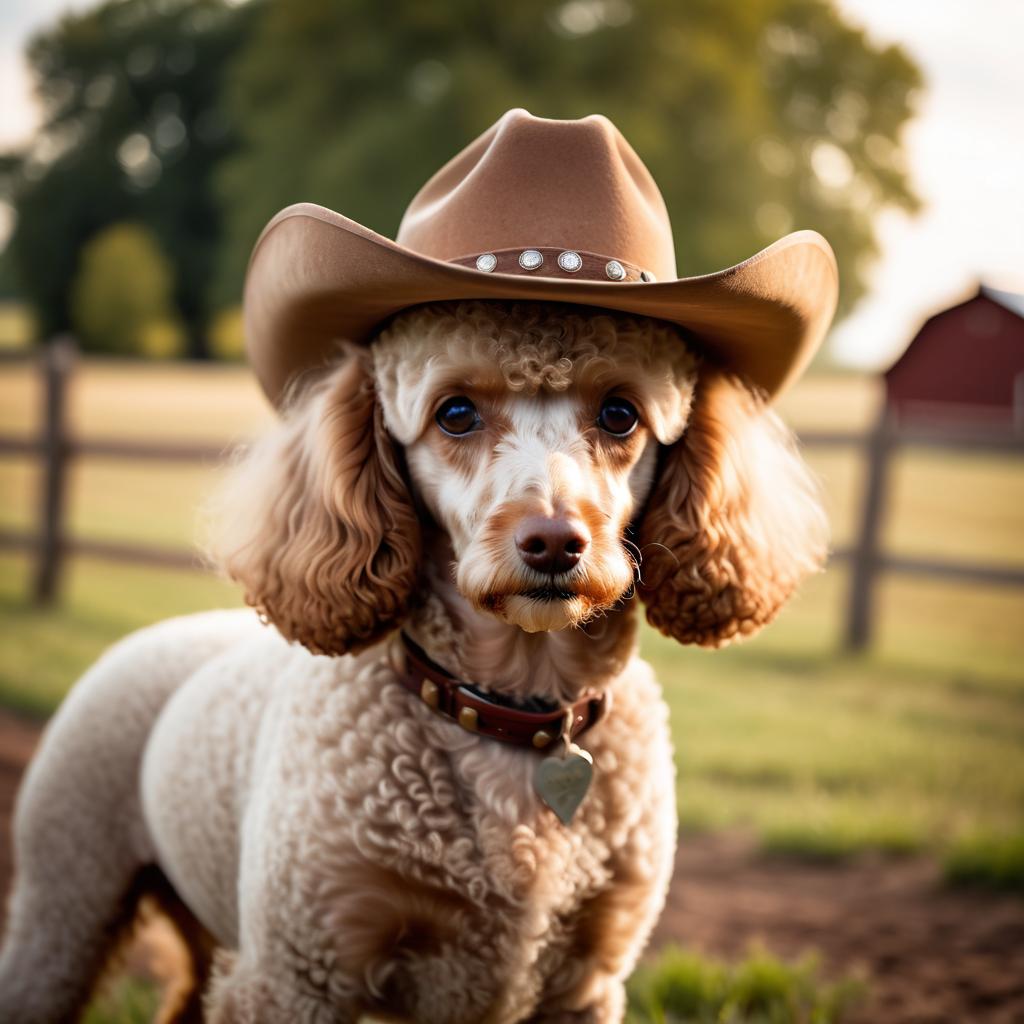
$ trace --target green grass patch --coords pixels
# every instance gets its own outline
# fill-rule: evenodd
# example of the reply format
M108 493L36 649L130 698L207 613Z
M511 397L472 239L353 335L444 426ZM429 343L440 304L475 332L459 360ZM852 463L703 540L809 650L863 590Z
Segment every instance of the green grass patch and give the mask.
M863 996L863 984L851 978L832 983L822 982L816 960L811 956L791 965L755 949L746 960L732 967L671 946L652 962L640 966L628 983L627 1024L840 1024Z
M1011 834L994 834L966 836L953 845L944 858L944 871L946 880L951 884L972 886L1014 892L1024 896L1024 830Z
M234 606L240 603L238 590L202 572L107 564L84 558L69 561L62 602L53 608L36 608L25 600L29 589L29 563L22 556L0 556L0 703L34 715L49 715L79 675L111 644L129 632L168 617L209 608Z
M114 980L95 998L83 1018L83 1024L149 1024L154 1018L160 1002L159 990L153 985L135 977L125 976Z
M918 850L941 852L967 834L1005 830L1007 822L1020 823L1024 801L1024 686L993 663L988 676L955 664L943 669L886 658L846 659L831 655L812 622L821 612L820 602L807 611L810 627L801 653L795 630L782 647L770 633L750 644L711 653L682 648L646 629L642 646L660 678L670 708L678 771L678 806L683 827L700 831L740 827L752 830L773 851L829 859L845 857L866 849L903 853ZM791 623L779 622L778 630L792 630Z
M905 856L920 851L926 840L919 830L899 820L886 822L875 819L866 822L853 818L840 816L835 820L815 823L787 822L766 827L761 837L762 850L771 855L816 862L836 862L848 859L869 850L892 856Z

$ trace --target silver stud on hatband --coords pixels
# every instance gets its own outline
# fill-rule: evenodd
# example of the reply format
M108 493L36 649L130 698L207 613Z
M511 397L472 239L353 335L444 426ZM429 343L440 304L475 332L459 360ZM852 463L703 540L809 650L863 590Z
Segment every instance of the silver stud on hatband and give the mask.
M557 259L558 266L564 271L568 273L574 273L581 269L583 262L581 256L575 251L568 250L560 253Z
M654 274L648 271L644 270L640 274L641 281L645 283L652 283L656 281L656 278Z
M608 278L614 281L622 281L626 276L626 271L622 264L616 260L611 260L606 264L605 271Z
M497 257L492 253L485 253L477 257L475 264L477 270L487 273L493 272L497 264Z
M526 270L535 270L542 266L544 259L543 254L536 250L528 249L521 253L518 260L520 266Z

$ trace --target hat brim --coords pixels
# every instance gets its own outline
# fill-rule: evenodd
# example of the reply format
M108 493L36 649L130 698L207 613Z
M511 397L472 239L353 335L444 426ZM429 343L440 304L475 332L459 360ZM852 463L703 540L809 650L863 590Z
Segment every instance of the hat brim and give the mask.
M281 211L266 227L254 247L246 278L244 304L246 348L257 377L270 400L279 406L293 377L326 364L340 339L366 343L380 324L399 311L424 303L465 299L503 299L565 302L654 317L690 330L702 351L774 396L799 376L817 350L834 314L838 291L836 260L828 243L815 231L795 231L737 265L712 274L652 283L618 283L485 273L418 254L334 212L314 204L298 204Z

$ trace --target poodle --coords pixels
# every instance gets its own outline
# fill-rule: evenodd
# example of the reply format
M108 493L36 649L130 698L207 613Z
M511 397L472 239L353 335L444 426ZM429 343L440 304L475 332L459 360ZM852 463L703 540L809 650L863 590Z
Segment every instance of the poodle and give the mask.
M677 837L673 755L662 691L638 652L638 604L654 627L682 643L714 647L759 630L825 554L825 522L815 484L788 431L755 388L703 357L687 332L659 320L555 303L464 301L414 307L389 321L365 348L340 342L330 365L294 385L282 422L235 466L216 508L215 556L256 610L193 614L140 631L110 649L78 683L50 724L22 787L15 822L16 874L0 968L0 1020L36 1024L74 1019L146 895L166 911L190 949L191 974L162 1007L161 1021L352 1023L365 1017L441 1024L620 1021L625 983L662 909ZM593 764L591 784L573 816L534 783L542 751L484 734L478 721L441 714L427 675L487 707L567 719L544 743ZM409 661L426 666L420 691L408 685ZM581 700L601 714L573 719Z

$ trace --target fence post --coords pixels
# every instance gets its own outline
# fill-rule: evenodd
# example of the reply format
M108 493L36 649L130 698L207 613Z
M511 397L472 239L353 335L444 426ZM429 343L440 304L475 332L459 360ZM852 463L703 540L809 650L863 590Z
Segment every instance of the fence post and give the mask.
M57 337L44 346L42 363L43 381L43 419L40 439L42 464L37 562L32 596L37 604L51 604L55 598L58 590L64 544L63 520L68 443L66 431L67 421L67 383L75 362L76 346L71 337Z
M874 581L879 568L879 544L888 490L888 468L895 434L893 414L884 400L881 412L866 441L867 473L859 534L853 551L848 613L844 649L849 652L862 652L870 646L872 638L874 591Z

